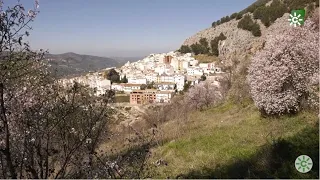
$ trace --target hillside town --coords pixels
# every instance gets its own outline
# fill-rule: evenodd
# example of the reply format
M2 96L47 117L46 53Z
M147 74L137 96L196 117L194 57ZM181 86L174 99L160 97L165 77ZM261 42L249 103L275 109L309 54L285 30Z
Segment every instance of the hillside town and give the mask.
M98 72L90 73L86 75L68 79L62 79L61 82L65 85L69 84L75 81L95 89L97 96L102 95L107 90L113 90L119 93L130 95L130 104L161 103L168 103L175 94L184 90L187 83L191 86L198 84L202 80L210 80L215 83L217 73L218 74L223 73L220 68L216 66L214 62L208 63L201 63L193 57L191 53L182 54L174 51L167 53L155 54L151 54L143 59L132 63L128 62L120 68L108 68ZM125 83L113 83L104 76L104 72L113 69L120 75L120 81L125 78L127 82Z

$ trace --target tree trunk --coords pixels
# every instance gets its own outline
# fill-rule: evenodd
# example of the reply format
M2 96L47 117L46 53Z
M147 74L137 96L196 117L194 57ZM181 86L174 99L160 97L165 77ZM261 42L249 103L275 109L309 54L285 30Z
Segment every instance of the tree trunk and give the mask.
M5 141L5 149L3 150L2 151L5 157L10 173L12 179L16 179L17 177L13 163L11 158L10 145L10 135L8 123L6 116L5 108L4 103L4 87L3 83L0 83L0 114L1 120L2 120L4 125Z

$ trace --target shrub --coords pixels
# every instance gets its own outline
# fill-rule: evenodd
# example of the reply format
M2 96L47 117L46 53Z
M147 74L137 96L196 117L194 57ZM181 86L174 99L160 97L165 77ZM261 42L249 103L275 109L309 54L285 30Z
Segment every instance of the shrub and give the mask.
M191 109L193 109L202 110L202 109L210 106L215 104L221 100L222 99L222 95L219 90L219 87L212 83L211 83L204 81L202 82L190 89L189 90L185 98L186 104L188 104Z
M118 72L114 69L112 69L105 71L104 76L104 77L109 80L113 83L119 83L120 81L120 76Z
M260 19L266 16L268 16L268 8L269 7L263 6L258 8L254 11L253 15L254 19Z
M243 13L238 13L236 17L236 21L237 20L241 19L243 15L241 14Z
M248 76L248 71L247 71L250 64L250 58L246 56L245 58L240 60L236 57L231 58L232 62L232 64L230 67L226 67L226 77L224 82L226 87L227 88L224 89L229 90L228 95L229 100L236 104L246 105L248 102L252 102L252 99L250 95L250 90L248 82L246 80L247 74Z
M190 46L192 51L195 55L201 54L201 45L198 43L194 43L196 44L193 44Z
M252 25L252 27L251 31L253 35L257 37L261 36L261 32L259 24L255 23Z
M208 42L206 38L201 38L199 42L199 43L192 44L190 47L191 47L191 51L196 55L201 54L208 54L209 52Z
M229 17L232 19L236 18L238 15L238 13L234 13Z
M226 38L226 37L223 33L219 33L221 34L217 37L216 37L212 40L211 40L210 44L212 53L213 55L218 56L219 54L218 45L220 40L225 40Z
M237 27L245 30L251 31L251 25L252 27L253 22L250 16L249 15L245 15L238 23Z
M260 28L259 24L256 24L258 23L252 21L251 17L248 15L247 15L243 17L238 23L237 27L245 30L251 31L254 36L261 36Z
M284 13L288 12L287 11L287 8L285 4L280 2L279 0L275 0L269 5L271 6L262 6L256 9L253 14L254 19L260 19L265 26L267 27L271 24L278 18L282 17Z
M188 53L192 52L189 46L187 45L182 45L178 51L182 53Z
M200 80L203 81L207 80L206 79L206 76L204 75L202 75Z
M228 16L224 16L226 17L222 17L221 20L220 18L221 24L226 22L230 21L230 17Z
M140 87L141 90L143 90L147 89L147 85L146 84L142 84Z
M199 42L201 46L201 50L202 50L201 54L207 54L209 51L208 42L206 38L201 38L199 41Z
M319 0L284 0L284 4L286 4L286 6L290 9L288 10L300 9L304 9L308 4L313 3L317 3L315 4L319 3Z
M256 54L253 58L249 69L248 80L252 97L256 105L262 113L270 115L273 114L293 113L301 109L301 105L304 100L310 100L311 94L315 94L311 87L318 82L311 79L317 79L319 76L318 72L319 70L319 43L318 30L314 28L314 23L308 20L305 23L304 27L291 28L281 32L270 35L267 39L264 49Z
M278 18L282 17L288 10L285 4L284 4L278 0L273 0L273 1L269 7L268 8L268 14L270 18L270 22L272 23Z
M128 83L128 80L125 74L124 76L121 80L120 82L123 83Z

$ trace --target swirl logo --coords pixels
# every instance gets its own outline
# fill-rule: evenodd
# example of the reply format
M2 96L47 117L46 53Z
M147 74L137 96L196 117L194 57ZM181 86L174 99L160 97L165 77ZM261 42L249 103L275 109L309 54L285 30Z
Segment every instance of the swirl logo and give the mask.
M290 26L292 26L296 27L297 25L300 26L304 24L305 10L292 10L291 15L290 13L290 18L287 20L290 22Z
M305 155L300 155L300 156L296 158L295 162L295 166L298 171L302 173L306 173L310 171L312 168L313 164L312 160L309 156Z

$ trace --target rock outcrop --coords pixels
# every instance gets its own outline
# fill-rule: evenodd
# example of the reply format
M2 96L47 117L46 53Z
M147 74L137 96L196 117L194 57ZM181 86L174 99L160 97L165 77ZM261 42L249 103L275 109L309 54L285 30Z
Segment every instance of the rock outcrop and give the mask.
M281 29L292 28L289 24L288 21L289 14L287 13L282 16L282 17L277 19L272 25L267 28L262 24L260 20L256 20L260 27L262 35L261 37L254 37L251 32L241 29L237 28L239 20L234 19L228 22L222 24L215 27L211 27L201 31L192 36L188 38L184 41L183 45L191 45L197 42L202 38L206 38L209 42L222 33L227 37L227 39L219 42L219 47L218 45L219 53L219 58L226 64L230 64L234 58L235 58L241 61L245 56L254 54L254 53L262 48L267 35L271 35L277 30Z

